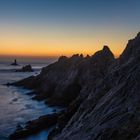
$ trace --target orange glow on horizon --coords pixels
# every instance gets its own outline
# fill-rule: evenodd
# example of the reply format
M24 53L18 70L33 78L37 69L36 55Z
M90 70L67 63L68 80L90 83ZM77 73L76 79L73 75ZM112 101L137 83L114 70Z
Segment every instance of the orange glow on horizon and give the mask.
M0 31L0 56L13 56L34 57L57 57L63 55L70 56L74 54L92 55L96 52L102 49L104 45L108 45L113 53L117 57L121 54L125 47L127 43L127 40L131 37L125 36L121 36L118 34L113 35L111 31L107 35L96 31L96 33L85 31L87 32L70 31L66 31L66 29L60 31L58 30L56 31L52 30L52 31L45 29L41 31L40 29L22 30L18 29L14 31L13 29L7 29L6 31L6 28Z
M101 40L99 43L97 39L70 39L66 38L54 39L50 38L52 39L41 40L37 40L33 39L32 40L26 39L16 39L10 40L6 39L4 40L0 40L0 55L5 56L13 56L40 57L54 57L63 55L70 56L74 54L79 54L88 55L86 54L92 55L97 51L101 50L103 46L107 44L110 48L112 52L113 52L115 56L119 56L122 52L123 51L123 47L117 47L120 46L125 46L125 42L117 41L116 40L110 41L104 41L107 39ZM116 42L120 42L120 44L118 43Z
M84 56L88 55L92 55L96 52L100 50L99 48L99 50L90 52L91 51L87 52L89 51L80 52L82 51L69 51L71 52L63 51L57 52L47 53L43 52L37 53L39 52L34 52L30 53L32 52L28 50L29 51L24 51L24 53L19 51L17 51L13 52L13 51L8 53L5 51L1 52L3 51L0 52L0 57L29 57L33 58L31 57L35 58L33 57L38 58L43 58L50 57L48 58L53 57L58 57L64 55L69 57L73 55L74 54L83 54ZM113 53L115 57L119 57L121 53L122 52L115 52L117 53Z

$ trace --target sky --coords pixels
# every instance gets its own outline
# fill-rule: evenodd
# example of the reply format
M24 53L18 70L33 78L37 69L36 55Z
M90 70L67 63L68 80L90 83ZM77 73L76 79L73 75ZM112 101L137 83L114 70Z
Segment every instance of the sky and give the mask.
M140 1L138 0L74 0L0 0L0 56L14 56L37 57L52 57L56 56L65 55L69 56L73 54L80 53L93 55L98 50L102 49L103 45L108 45L115 55L118 56L122 53L129 39L134 38L140 30L140 7L139 9Z

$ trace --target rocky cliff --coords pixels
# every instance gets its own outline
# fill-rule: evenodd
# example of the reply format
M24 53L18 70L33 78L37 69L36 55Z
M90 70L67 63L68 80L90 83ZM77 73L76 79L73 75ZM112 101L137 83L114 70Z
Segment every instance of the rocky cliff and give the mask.
M69 58L64 56L60 57L58 61L42 69L42 73L35 77L30 77L21 81L14 83L14 85L21 86L28 88L34 89L36 99L44 100L48 103L54 105L64 105L68 106L66 112L61 115L58 120L58 128L53 131L50 135L49 139L58 140L125 140L140 139L140 72L140 32L135 38L129 41L126 48L122 54L119 59L115 59L112 53L108 47L104 46L102 50L97 52L92 56L83 57L82 55L75 55Z
M36 96L33 98L40 100L46 100L46 102L52 105L68 105L82 92L86 89L91 90L93 86L97 84L104 77L108 70L108 67L115 61L114 57L112 53L107 46L104 46L103 50L100 51L96 53L92 56L83 57L82 55L73 55L72 57L68 58L64 56L60 57L58 61L42 69L42 71L39 75L35 77L33 76L23 80L16 83L14 83L14 85L21 86L28 88L34 89Z
M126 48L120 57L110 68L107 72L105 77L101 81L95 85L93 85L92 90L88 93L88 97L83 101L77 111L70 120L60 134L56 135L53 140L107 140L133 140L131 139L139 140L140 138L140 80L140 34L138 34L137 37L129 41Z

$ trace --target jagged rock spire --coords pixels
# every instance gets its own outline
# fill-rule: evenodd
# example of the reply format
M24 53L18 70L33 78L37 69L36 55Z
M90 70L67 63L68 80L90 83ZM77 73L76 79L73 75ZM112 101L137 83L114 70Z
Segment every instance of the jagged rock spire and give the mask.
M120 62L123 63L127 61L131 58L131 59L136 57L140 55L140 31L135 38L128 41L128 43L125 49L120 57Z

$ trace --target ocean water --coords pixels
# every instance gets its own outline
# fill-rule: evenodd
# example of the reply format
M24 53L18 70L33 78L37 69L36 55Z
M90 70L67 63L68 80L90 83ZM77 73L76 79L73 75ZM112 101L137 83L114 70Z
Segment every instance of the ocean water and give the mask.
M13 66L9 65L9 62L0 62L0 140L3 140L7 138L11 133L15 131L16 127L18 124L22 126L24 126L27 121L35 119L42 115L53 113L54 109L58 109L60 108L55 108L49 107L44 104L44 102L40 102L33 100L32 101L32 96L30 96L26 93L32 92L29 90L17 87L9 86L10 87L3 85L9 82L14 82L20 80L29 76L39 74L42 67L48 65L47 63L36 63L30 64L33 66L34 72L24 72L26 73L19 72L15 72L15 69L18 69L22 67L26 63L23 63L19 66ZM23 140L46 140L48 135L49 130L44 130L35 135L29 137Z

